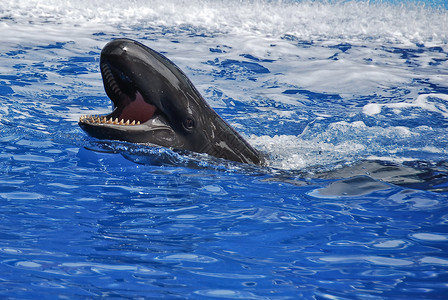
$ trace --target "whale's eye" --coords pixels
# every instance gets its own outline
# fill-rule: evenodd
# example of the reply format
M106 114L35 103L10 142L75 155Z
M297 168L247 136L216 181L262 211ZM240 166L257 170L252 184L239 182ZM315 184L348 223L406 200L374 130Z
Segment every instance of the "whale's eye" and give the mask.
M184 120L183 125L185 129L190 130L194 128L195 124L194 119L190 117L189 117Z

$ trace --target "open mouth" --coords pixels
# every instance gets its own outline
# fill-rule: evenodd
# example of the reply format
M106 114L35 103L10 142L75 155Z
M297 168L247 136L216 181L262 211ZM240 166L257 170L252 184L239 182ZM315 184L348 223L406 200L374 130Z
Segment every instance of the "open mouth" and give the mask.
M148 103L132 81L123 73L113 68L107 63L101 63L101 71L106 92L113 103L113 110L110 114L104 115L85 115L80 117L79 122L86 124L99 126L104 125L133 126L139 125L148 121L160 113L156 106Z

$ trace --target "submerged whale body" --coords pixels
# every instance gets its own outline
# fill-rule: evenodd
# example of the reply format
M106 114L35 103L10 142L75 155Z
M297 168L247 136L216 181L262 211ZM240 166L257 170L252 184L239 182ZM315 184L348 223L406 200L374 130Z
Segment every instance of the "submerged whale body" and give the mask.
M112 100L114 108L110 114L102 116L81 116L79 122L79 126L90 135L96 138L126 141L136 143L150 143L169 148L187 150L200 153L206 153L216 157L243 163L256 164L263 164L263 159L259 152L247 142L209 106L184 73L172 62L164 56L141 43L128 39L117 39L108 43L101 52L100 67L105 90L108 96Z

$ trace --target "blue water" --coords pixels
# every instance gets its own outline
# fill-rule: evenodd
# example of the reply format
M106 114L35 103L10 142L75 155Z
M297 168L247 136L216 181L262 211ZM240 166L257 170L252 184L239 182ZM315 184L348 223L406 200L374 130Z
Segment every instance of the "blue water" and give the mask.
M187 6L172 1L136 2L124 5L117 1L100 1L98 10L89 2L49 1L4 1L0 6L0 144L0 298L13 299L90 299L94 298L171 299L446 299L448 288L448 34L448 15L443 1L362 1L236 2L193 1ZM101 48L115 37L134 38L167 55L185 71L212 107L268 157L268 167L253 167L153 146L90 139L77 125L79 115L110 112L111 104L104 92L98 65Z

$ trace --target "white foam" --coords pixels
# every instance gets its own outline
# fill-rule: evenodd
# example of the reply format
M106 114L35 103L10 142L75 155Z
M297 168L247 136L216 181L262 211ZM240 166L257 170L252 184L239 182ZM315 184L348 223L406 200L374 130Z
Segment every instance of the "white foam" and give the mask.
M251 136L248 141L269 156L269 165L276 168L296 170L310 168L331 166L335 167L340 163L345 163L357 161L361 159L380 160L400 163L408 161L422 160L422 155L436 159L445 158L448 152L444 146L443 132L439 132L428 126L420 126L412 128L405 126L367 126L363 121L356 121L352 122L342 121L325 124L325 118L304 129L303 134L297 135Z
M192 77L194 83L211 82L224 91L228 97L236 99L249 99L244 90L254 98L254 90L264 96L286 104L295 104L302 99L300 95L282 95L286 85L316 92L337 94L342 96L361 95L371 95L388 96L387 86L411 85L413 78L420 72L403 65L400 55L377 46L386 43L393 48L392 42L413 49L416 42L431 44L447 48L448 32L448 11L415 5L402 6L383 3L348 1L204 1L195 0L182 2L172 0L123 2L116 0L91 2L84 0L75 1L39 0L5 0L0 2L0 26L8 29L1 32L3 48L15 49L26 46L46 43L74 41L76 50L95 49L99 50L111 37L124 36L135 38L166 54ZM272 72L268 74L257 74L257 82L245 82L236 86L224 78L210 79L210 73L217 68L203 63L212 58L208 49L218 47L226 51L219 54L214 53L213 58L241 60L240 54L249 53L257 58L274 60L274 63L261 63ZM446 86L446 76L437 75L430 68L427 75ZM442 54L434 52L423 57L417 63L426 64ZM336 47L342 43L349 43L352 47L345 53ZM106 37L105 41L91 34L104 33ZM191 33L208 35L205 39L199 36L189 37ZM300 46L301 42L310 42L311 46ZM172 40L181 40L183 43L173 44ZM57 55L70 56L66 51ZM219 107L223 103L211 102ZM336 54L338 59L328 59ZM444 68L448 62L441 62ZM276 85L281 87L266 89ZM146 43L147 38L154 39Z
M363 107L363 113L367 115L372 116L380 114L383 108L387 108L392 109L393 113L399 114L406 109L419 108L427 111L441 114L443 117L448 118L448 103L444 104L437 102L431 101L435 99L439 99L448 102L448 95L444 94L420 94L414 101L410 102L386 103L387 104L369 103Z
M269 165L276 168L285 169L297 170L319 165L326 165L343 160L348 160L356 158L366 147L356 141L344 141L340 143L334 143L323 141L319 139L308 140L304 139L300 136L284 135L276 135L272 137L268 136L250 136L249 142L255 146L263 152L269 154Z
M20 25L25 26L36 24L48 28L55 24L59 26L58 30L72 26L104 30L117 26L124 28L137 25L141 28L148 27L194 27L198 30L202 29L206 32L213 32L263 36L278 36L289 34L303 39L328 40L342 37L346 40L378 39L405 43L412 42L446 42L448 38L447 11L417 4L395 5L386 2L362 1L240 1L235 0L219 1L209 1L193 0L189 1L159 0L150 1L136 0L131 2L101 0L93 2L85 0L70 1L52 0L3 0L0 4L0 27Z

